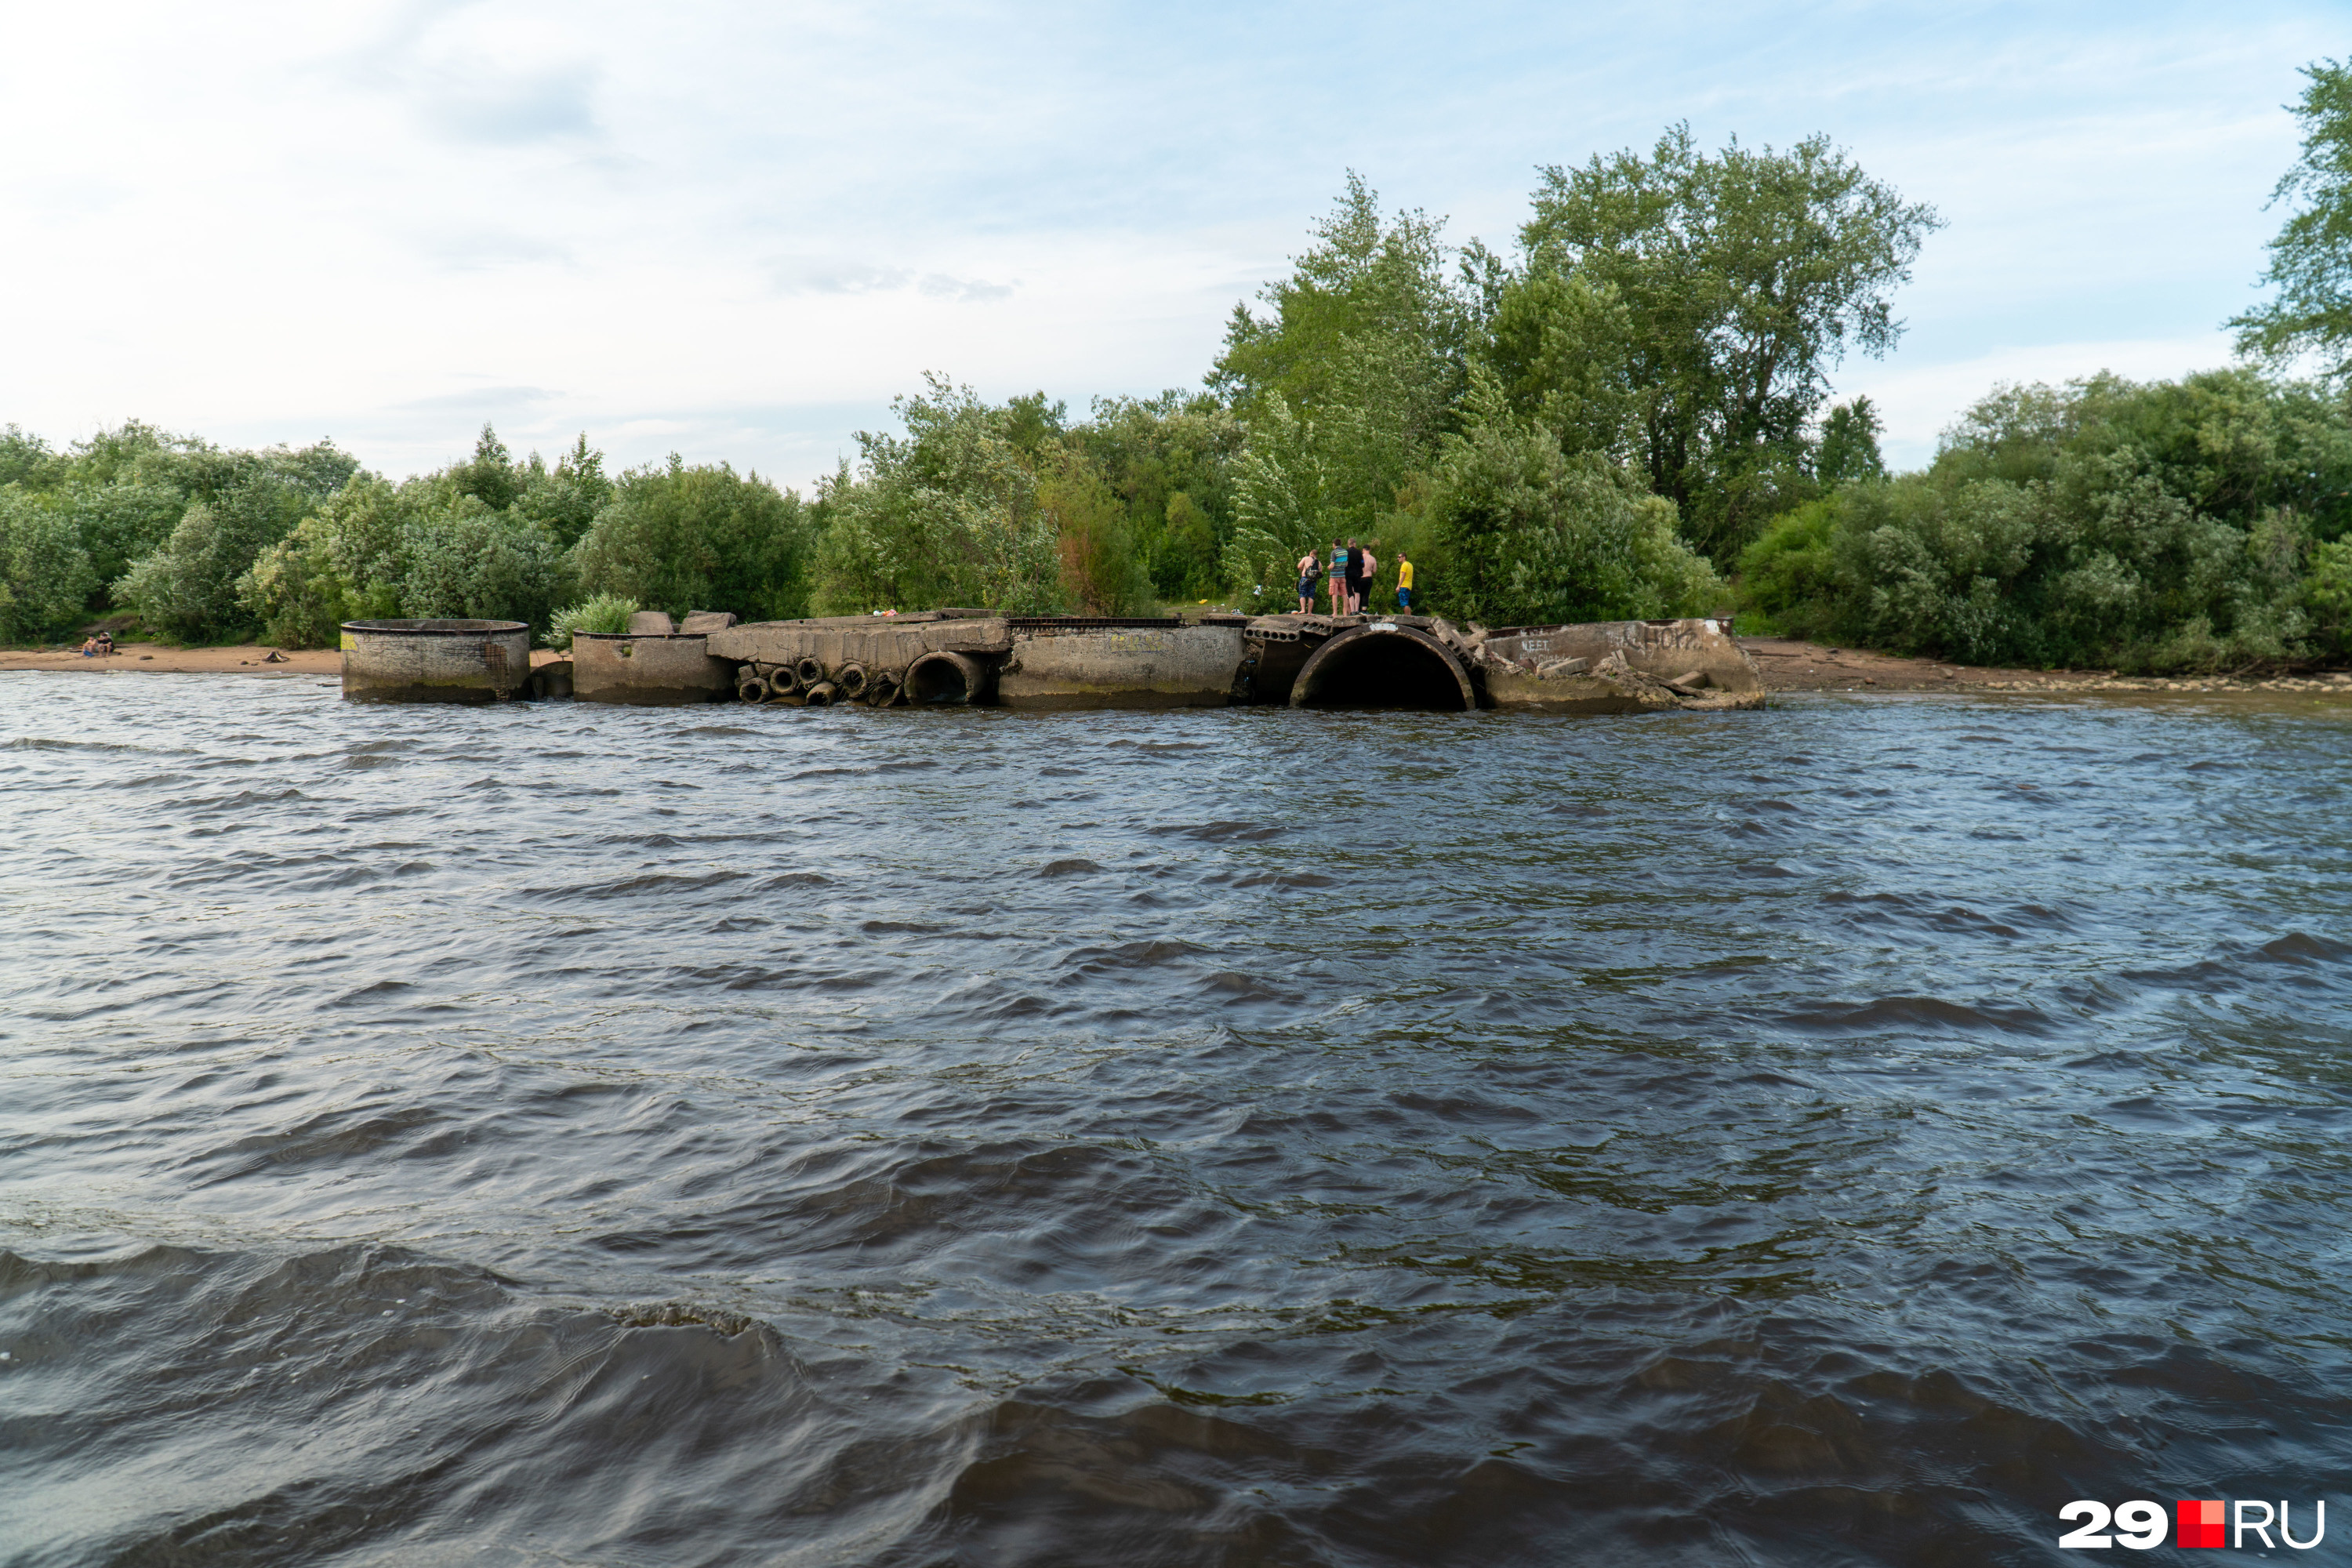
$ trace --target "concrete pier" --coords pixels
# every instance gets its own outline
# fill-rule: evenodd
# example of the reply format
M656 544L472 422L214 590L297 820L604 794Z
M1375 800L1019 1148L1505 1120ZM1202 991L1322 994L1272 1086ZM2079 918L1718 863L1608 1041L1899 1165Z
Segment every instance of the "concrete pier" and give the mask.
M1008 624L1013 647L996 675L997 701L1007 708L1038 710L1222 707L1231 704L1242 652L1242 629L1233 625L1187 625L1179 619L1097 620L1055 617L1013 619Z
M1661 708L1749 706L1762 700L1761 678L1717 622L1630 622L1489 630L1428 616L1211 616L1196 618L1005 617L945 610L895 617L834 617L731 626L709 634L708 652L741 700L809 706L991 705L1030 710L1128 710L1282 704L1303 708L1381 708L1456 712L1495 708L1567 712L1640 711Z

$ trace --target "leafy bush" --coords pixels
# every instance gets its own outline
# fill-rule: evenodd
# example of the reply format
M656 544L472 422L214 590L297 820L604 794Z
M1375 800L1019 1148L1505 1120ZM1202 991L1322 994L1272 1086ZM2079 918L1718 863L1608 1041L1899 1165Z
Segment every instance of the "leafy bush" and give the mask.
M115 600L137 610L145 627L167 638L192 643L232 640L254 629L254 622L238 603L236 584L273 538L247 527L257 521L250 513L225 512L200 501L185 510L160 547L136 562L112 587Z
M1065 596L1082 615L1126 616L1145 613L1153 604L1152 582L1134 546L1126 511L1094 463L1081 451L1065 446L1044 457L1036 493L1041 512L1055 531L1062 564L1061 585Z
M520 620L544 633L555 607L574 594L572 562L562 531L575 524L585 497L610 494L598 455L581 443L551 471L537 456L516 464L487 426L469 461L394 485L373 474L354 473L281 541L262 552L236 585L239 602L276 642L293 647L332 647L342 620L407 616Z
M1794 633L1990 664L2115 666L2132 670L2206 670L2303 658L2340 647L2342 613L2331 607L2338 540L2352 523L2352 423L2343 404L2315 388L2236 369L2145 385L2103 375L2063 386L2000 387L1955 423L1928 472L1848 486L1779 519L1741 557L1743 603Z
M627 631L631 619L641 608L635 600L618 595L596 595L557 612L551 620L546 640L551 648L570 649L574 633L616 634Z
M335 647L341 624L346 620L393 617L402 614L400 584L404 569L402 547L404 515L398 491L373 475L356 474L327 503L303 521L282 541L261 552L236 586L240 604L261 623L265 638L288 648Z
M1312 421L1299 418L1278 389L1263 393L1236 469L1235 526L1225 544L1222 564L1236 605L1261 612L1286 609L1293 604L1297 563L1304 555L1320 553L1339 526L1328 500L1326 469Z
M1232 410L1206 395L1171 390L1151 399L1097 399L1090 420L1066 432L1064 443L1084 452L1100 469L1110 489L1125 506L1134 551L1144 561L1156 595L1176 600L1212 595L1223 582L1219 554L1233 521L1233 459L1243 445L1244 427Z
M0 640L19 643L49 641L69 635L83 619L87 599L100 583L69 516L13 484L0 488Z
M623 595L678 616L700 608L731 611L747 619L787 618L806 614L813 521L801 500L753 474L740 476L725 465L688 467L674 454L667 463L625 473L573 551L580 584L592 593Z
M558 604L570 594L572 581L569 558L542 526L511 510L493 510L478 497L467 494L448 506L407 520L400 541L403 566L399 598L403 616L417 618L477 618L522 621L543 635Z
M1643 618L1706 613L1722 589L1706 560L1679 542L1672 503L1650 494L1637 477L1596 453L1564 454L1555 435L1509 412L1496 384L1481 371L1473 380L1468 430L1446 437L1426 502L1427 543L1417 567L1417 587L1440 614L1495 625Z
M1056 530L1037 504L1036 481L1016 436L1012 410L983 405L971 389L929 375L927 395L899 398L893 405L908 434L858 433L865 473L853 480L845 469L823 493L830 521L815 552L814 606L819 614L856 614L877 608L921 609L949 605L989 606L1009 614L1048 614L1065 607Z
M240 603L260 620L262 639L282 647L306 648L336 647L341 622L357 616L351 604L349 582L335 570L330 523L321 517L306 518L287 538L262 552L236 586Z
M1741 607L1762 612L1776 632L1804 638L1828 636L1836 608L1837 582L1832 545L1838 510L1834 501L1820 499L1777 518L1741 554L1738 566Z
M2320 544L2315 548L2305 585L2305 595L2313 624L2314 639L2321 651L2340 656L2352 653L2352 538Z
M346 483L357 468L352 458L324 443L299 450L226 451L190 437L171 437L146 426L129 425L82 444L79 474L88 482L71 493L77 515L112 520L101 537L125 551L170 510L169 495L189 501L154 548L133 560L110 588L115 604L136 609L147 629L186 643L236 640L260 629L242 586L259 557Z

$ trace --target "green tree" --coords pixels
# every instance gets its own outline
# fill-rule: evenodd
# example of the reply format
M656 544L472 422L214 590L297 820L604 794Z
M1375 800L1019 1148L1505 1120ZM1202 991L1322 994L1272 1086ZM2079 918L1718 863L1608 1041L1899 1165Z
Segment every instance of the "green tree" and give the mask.
M845 465L819 497L830 518L816 552L814 604L819 614L857 614L878 608L919 609L949 605L989 606L1009 614L1049 613L1064 606L1059 543L1054 525L1038 506L1036 478L1013 437L1019 431L1009 409L982 403L971 389L927 374L925 393L893 400L906 434L859 432L863 472L853 478Z
M522 494L527 478L524 468L513 461L510 452L497 435L491 423L486 421L478 437L472 459L444 470L443 479L457 493L475 497L492 511L505 510Z
M1848 403L1833 405L1824 420L1813 460L1815 477L1823 487L1833 488L1839 484L1885 478L1886 471L1878 442L1884 428L1876 411L1867 396L1858 396Z
M186 509L159 548L136 562L112 587L116 601L136 609L146 630L163 637L191 643L230 641L254 628L254 622L237 600L236 584L261 552L277 540L255 535L246 525L255 521L247 512L224 513L201 500Z
M1431 479L1423 560L1432 606L1445 615L1497 626L1700 615L1713 608L1721 585L1708 563L1677 540L1672 504L1649 493L1637 476L1597 453L1567 454L1553 433L1512 409L1499 383L1482 370L1474 372L1462 433L1448 436Z
M511 509L493 510L482 497L467 493L404 519L400 546L403 568L399 589L402 615L415 618L478 618L523 621L543 636L557 607L571 597L573 584L570 559L544 528Z
M2352 376L2352 64L2326 59L2303 68L2307 85L2292 110L2304 130L2300 157L2275 186L2271 203L2298 202L2304 204L2269 244L2270 260L2262 280L2278 291L2269 302L2231 319L2240 352L2276 362L2307 353L2326 361L2326 375L2339 381Z
M1111 489L1128 509L1129 530L1160 597L1181 601L1222 592L1221 552L1234 523L1234 464L1244 440L1244 427L1231 409L1209 394L1169 390L1153 398L1096 398L1090 420L1069 430L1065 441L1087 454L1102 469Z
M1153 584L1135 548L1127 509L1109 487L1099 467L1080 448L1059 447L1042 453L1036 491L1040 512L1054 529L1062 566L1061 586L1064 598L1082 615L1116 616L1142 614L1151 606Z
M1545 266L1520 277L1491 271L1495 258L1486 258L1491 268L1480 287L1494 297L1477 347L1479 360L1496 374L1516 409L1543 424L1570 453L1595 452L1619 463L1643 463L1648 458L1646 419L1655 395L1653 388L1636 384L1635 322L1619 287Z
M1782 153L1732 143L1716 156L1699 153L1685 125L1675 125L1646 157L1629 149L1576 168L1547 167L1521 236L1525 269L1496 283L1498 321L1514 292L1553 276L1586 285L1527 306L1528 322L1496 343L1497 367L1522 413L1535 414L1558 388L1549 421L1565 440L1585 441L1559 422L1591 395L1578 382L1600 384L1605 406L1586 426L1618 429L1617 399L1632 397L1639 459L1654 490L1675 502L1685 535L1717 559L1727 559L1801 480L1809 453L1808 430L1827 394L1827 373L1849 353L1882 355L1901 335L1891 303L1938 216L1872 177L1820 135Z
M2337 656L2352 654L2352 539L2319 544L2315 550L2305 592L2316 641L2321 651Z
M1304 555L1318 555L1341 529L1329 501L1328 470L1312 422L1298 417L1279 390L1270 389L1260 397L1246 445L1236 466L1235 524L1223 553L1224 574L1238 606L1261 613L1292 607L1297 563Z
M46 641L68 635L83 618L87 598L100 584L71 520L46 497L27 493L19 484L0 485L0 639L16 644Z
M1473 305L1448 280L1442 222L1413 209L1382 220L1376 193L1351 170L1343 195L1315 232L1317 243L1295 259L1292 274L1262 290L1266 316L1237 304L1228 324L1224 351L1208 378L1255 429L1277 393L1296 416L1320 468L1323 502L1338 532L1362 534L1393 506L1398 489L1433 458L1463 382Z
M525 515L544 526L560 545L570 550L588 531L600 510L611 500L614 488L603 470L603 454L590 447L584 432L550 471L534 452L527 464L520 494L512 504Z
M236 585L239 603L260 622L262 639L283 648L335 647L342 621L366 617L353 604L352 584L337 570L331 521L316 514L304 520L284 539L260 552Z
M148 630L189 643L227 641L254 634L259 626L240 585L259 557L337 492L357 470L356 461L324 441L304 448L232 451L132 423L76 445L69 490L76 513L89 518L99 552L116 558L153 535L177 499L185 504L153 547L130 563L110 590L116 604L137 609Z
M749 619L787 618L806 613L813 521L798 495L777 488L755 473L739 475L725 464L688 466L674 453L664 465L651 465L626 472L573 552L582 587L592 595L618 595L680 616L699 608L731 611Z
M2105 374L2063 386L2000 387L1956 421L1928 472L1849 484L1777 520L1741 556L1743 600L1790 632L1986 663L2105 665L2144 670L2207 669L2301 658L2326 643L2329 603L2324 577L2352 473L2346 412L2304 384L2273 383L2244 368L2144 385Z
M0 485L19 484L31 493L53 489L61 480L68 466L65 458L49 447L46 441L11 423L0 428Z
M58 491L58 504L72 520L102 584L122 576L131 562L155 550L163 542L187 506L187 495L175 485L126 477L110 484L70 484Z

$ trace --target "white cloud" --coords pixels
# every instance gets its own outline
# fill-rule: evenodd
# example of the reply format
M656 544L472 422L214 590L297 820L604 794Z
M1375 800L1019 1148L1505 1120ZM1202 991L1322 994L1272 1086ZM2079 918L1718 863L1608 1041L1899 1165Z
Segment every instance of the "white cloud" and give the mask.
M1895 468L1922 466L1933 457L1938 437L1962 412L2000 384L2043 383L2057 384L2108 372L2134 380L2168 379L2228 363L2231 358L2228 336L2218 331L2171 338L2002 345L1969 357L1937 363L1896 363L1840 378L1838 398L1869 395L1885 426L1885 456Z
M1391 202L1452 215L1449 235L1508 241L1538 165L1653 139L1664 120L1687 116L1702 141L1790 142L1818 129L1948 218L1899 304L1912 332L1894 359L1843 366L1842 384L1881 399L1895 451L1925 451L1950 416L2002 374L2075 374L2104 353L2132 374L2166 374L2219 359L2218 321L2243 305L2276 216L2261 205L2292 153L2295 67L2340 45L2331 7L2272 0L2221 14L2183 5L1915 7L1845 4L1791 13L1724 5L1500 5L1447 14L1393 5L1123 10L1047 4L942 6L550 4L543 0L318 7L275 0L205 11L134 0L113 6L25 10L0 60L1 288L13 304L0 416L61 437L132 415L233 440L339 438L395 472L461 456L485 416L517 446L565 444L583 427L625 463L680 451L809 480L931 369L999 396L1039 387L1069 400L1195 384L1216 351L1228 309L1283 267L1354 165Z

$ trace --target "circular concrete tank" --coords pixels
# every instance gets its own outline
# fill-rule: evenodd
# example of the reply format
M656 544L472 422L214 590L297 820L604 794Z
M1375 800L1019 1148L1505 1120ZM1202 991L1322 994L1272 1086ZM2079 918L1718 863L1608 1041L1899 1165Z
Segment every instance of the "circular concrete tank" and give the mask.
M467 619L391 619L348 622L341 626L342 692L345 700L446 703L488 703L524 695L530 675L530 630L523 622Z

